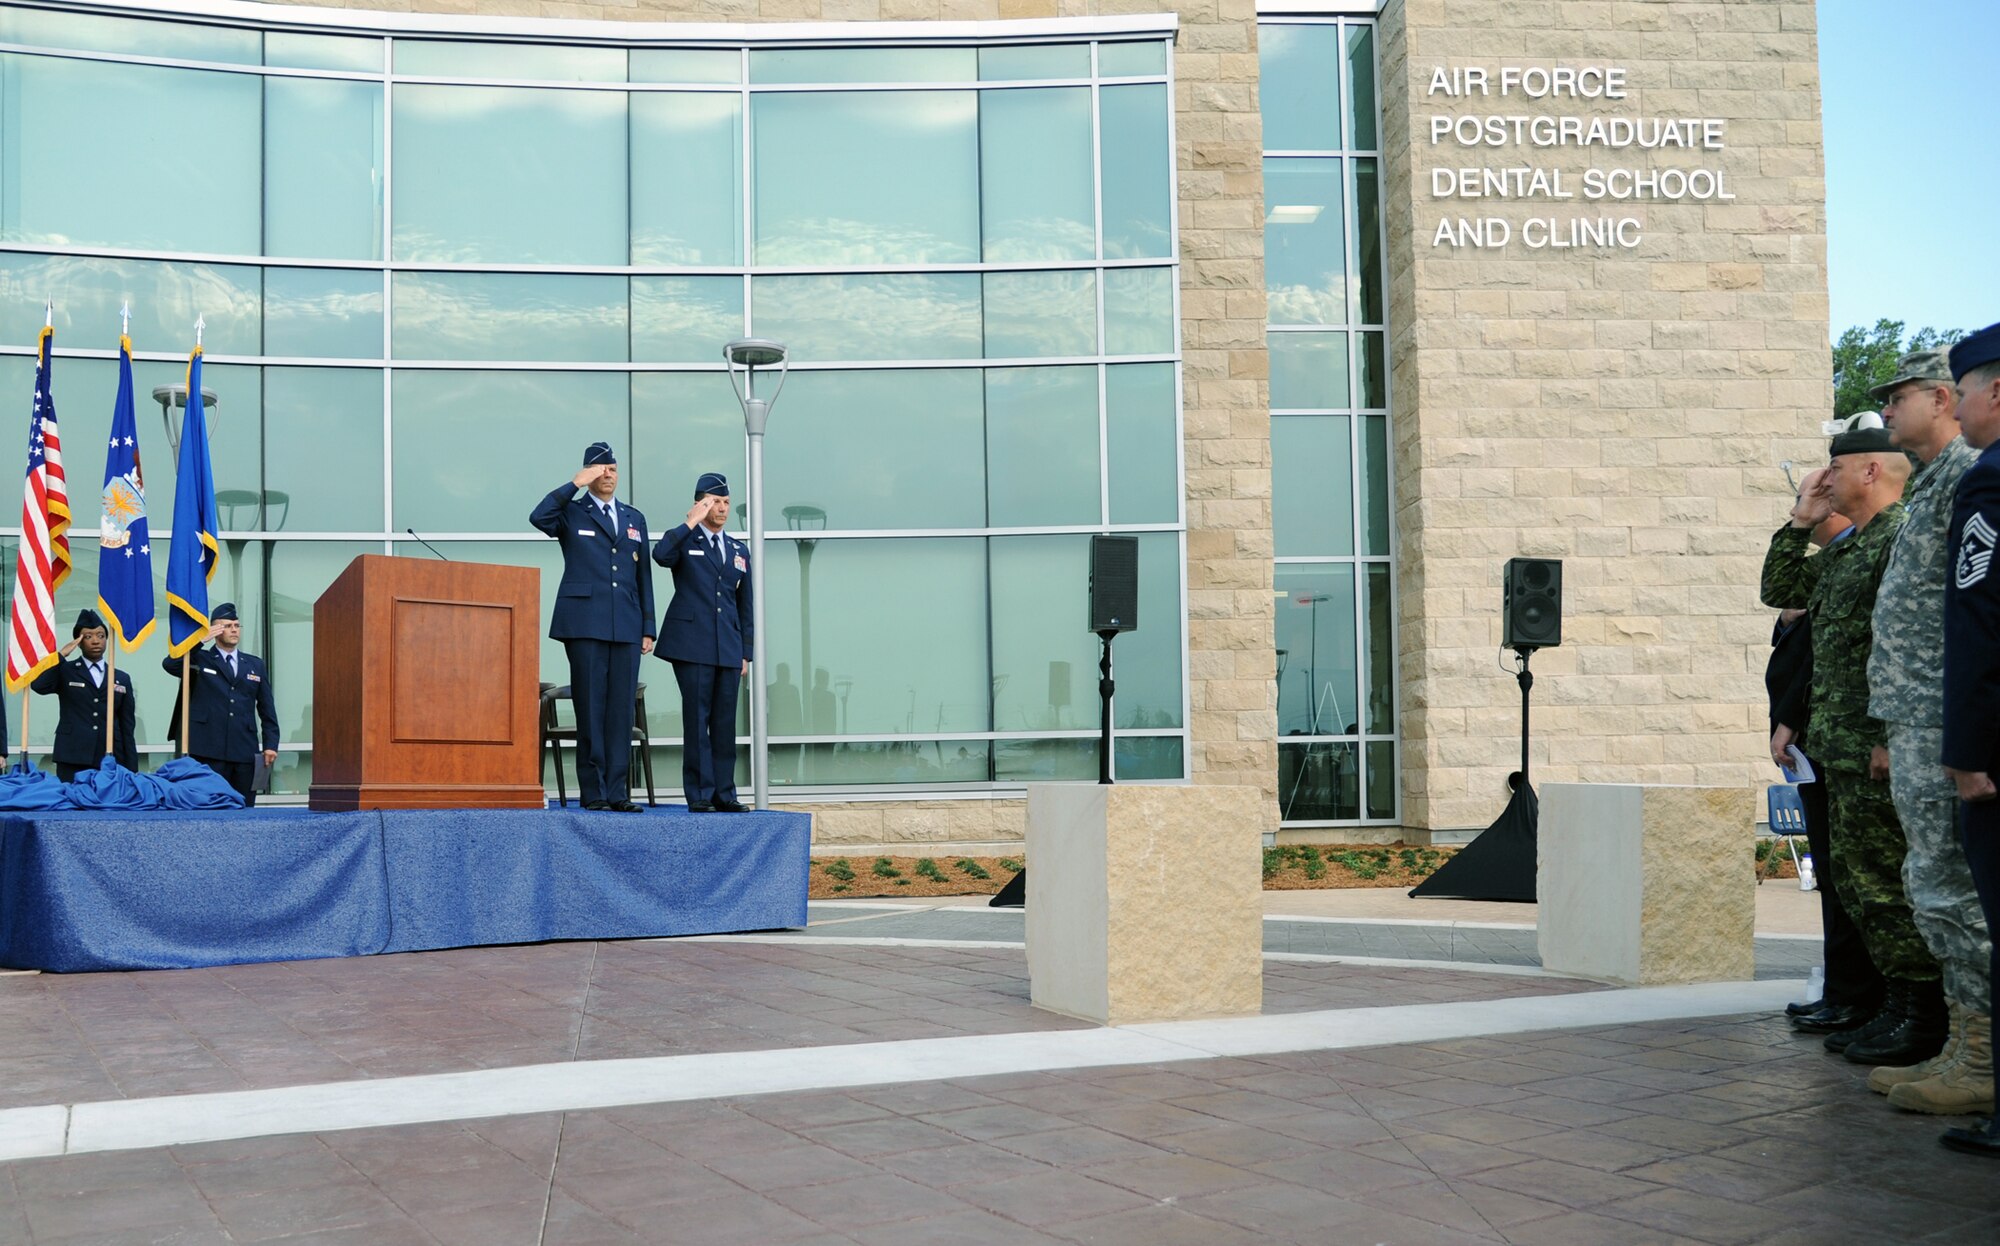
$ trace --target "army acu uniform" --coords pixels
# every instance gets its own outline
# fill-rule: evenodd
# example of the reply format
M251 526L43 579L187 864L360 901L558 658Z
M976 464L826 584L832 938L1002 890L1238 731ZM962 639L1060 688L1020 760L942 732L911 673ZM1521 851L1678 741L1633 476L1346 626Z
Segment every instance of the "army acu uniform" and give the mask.
M1977 456L1962 437L1955 437L1935 458L1919 467L1905 493L1906 518L1890 550L1873 613L1874 643L1868 666L1869 713L1887 726L1892 797L1907 846L1902 875L1915 924L1941 968L1943 994L1951 1014L1950 1038L1944 1051L1929 1061L1878 1067L1868 1085L1906 1109L1954 1113L1992 1105L1992 1083L1938 1085L1933 1078L1953 1066L1967 1025L1990 1026L1991 1000L1988 965L1992 949L1977 892L1958 839L1956 788L1942 768L1944 594L1949 519L1960 479ZM1878 402L1908 382L1951 383L1943 351L1922 351L1903 356L1894 379L1870 391Z
M1900 501L1882 510L1851 536L1808 558L1809 530L1786 525L1773 534L1763 567L1761 591L1764 603L1775 608L1806 608L1811 615L1814 665L1808 733L1828 790L1831 847L1842 904L1861 930L1871 959L1887 983L1887 997L1875 1017L1858 1029L1827 1035L1830 1050L1846 1051L1852 1043L1889 1033L1919 1010L1936 1030L1937 1042L1916 1058L1927 1058L1941 1048L1945 1029L1939 969L1915 926L1901 877L1906 847L1887 782L1869 777L1871 750L1888 743L1884 723L1868 714L1867 660L1872 647L1872 616L1882 572L1907 512ZM1886 430L1847 432L1833 439L1832 455L1893 452Z

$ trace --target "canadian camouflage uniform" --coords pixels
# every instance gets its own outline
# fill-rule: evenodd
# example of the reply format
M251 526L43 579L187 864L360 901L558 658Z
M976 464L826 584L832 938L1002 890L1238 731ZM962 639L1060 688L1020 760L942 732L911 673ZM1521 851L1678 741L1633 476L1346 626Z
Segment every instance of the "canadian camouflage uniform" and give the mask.
M1906 848L1888 783L1868 777L1871 749L1888 744L1885 724L1869 715L1867 667L1872 645L1872 615L1883 570L1907 511L1900 501L1878 513L1865 527L1809 557L1809 530L1786 526L1773 534L1762 570L1761 597L1770 608L1806 608L1812 616L1814 668L1808 736L1814 743L1813 757L1826 780L1829 803L1829 837L1836 864L1836 893L1860 929L1872 961L1885 978L1936 983L1941 971L1915 926L1901 877Z
M1955 438L1944 451L1914 474L1905 495L1906 518L1892 544L1873 609L1873 649L1868 662L1869 714L1886 724L1891 765L1890 788L1907 847L1901 875L1917 929L1940 966L1946 998L1984 1016L1991 1014L1991 985L1987 975L1992 951L1988 927L1956 830L1957 793L1942 767L1944 604L1949 519L1959 480L1979 455L1961 438Z

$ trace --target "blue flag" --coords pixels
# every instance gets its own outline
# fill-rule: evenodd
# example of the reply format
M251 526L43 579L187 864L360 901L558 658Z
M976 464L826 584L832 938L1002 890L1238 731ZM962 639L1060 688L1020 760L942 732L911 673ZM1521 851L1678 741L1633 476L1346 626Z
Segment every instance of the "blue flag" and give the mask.
M130 340L121 336L120 372L103 480L99 568L99 606L110 628L125 649L137 649L156 626L149 533L135 413Z
M208 581L215 573L219 550L217 513L201 384L202 349L197 345L190 359L187 386L187 406L180 439L173 527L166 580L169 622L169 651L172 656L183 656L206 638L209 625Z

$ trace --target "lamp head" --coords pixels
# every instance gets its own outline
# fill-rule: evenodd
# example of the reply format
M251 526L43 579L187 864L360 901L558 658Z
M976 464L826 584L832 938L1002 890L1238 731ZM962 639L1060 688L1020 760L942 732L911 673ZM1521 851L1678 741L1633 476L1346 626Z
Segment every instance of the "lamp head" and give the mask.
M729 342L724 348L725 359L732 365L749 368L774 366L784 363L787 358L787 348L778 342L762 339L740 339Z

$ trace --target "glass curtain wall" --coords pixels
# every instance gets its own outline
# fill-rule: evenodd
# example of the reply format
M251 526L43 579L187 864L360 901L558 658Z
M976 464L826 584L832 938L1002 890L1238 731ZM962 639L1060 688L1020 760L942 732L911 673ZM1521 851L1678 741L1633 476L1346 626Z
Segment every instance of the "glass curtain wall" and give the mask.
M1368 19L1319 18L1265 21L1259 25L1271 403L1281 818L1288 824L1393 823L1399 820L1394 542L1374 22Z
M285 745L277 789L302 793L311 776L313 601L357 553L431 554L540 568L545 614L559 573L558 548L525 520L599 438L616 447L624 493L658 531L682 520L701 472L724 471L746 516L744 428L719 347L747 334L786 341L794 363L767 436L767 615L773 783L779 790L900 790L1095 776L1095 639L1085 630L1089 534L1136 533L1142 546L1142 627L1118 644L1117 765L1124 779L1184 778L1186 710L1178 306L1168 51L1164 35L985 46L674 47L540 44L257 29L0 5L0 430L9 400L25 430L44 298L55 303L55 391L76 514L74 572L56 600L64 625L96 598L96 497L115 384L120 304L130 303L156 576L164 576L175 478L152 389L183 380L196 317L202 317L223 550L210 598L240 603L248 647L269 657ZM161 760L175 683L160 670L165 631L119 663L135 673L142 748ZM670 667L643 664L660 780L677 785L681 720ZM543 642L543 679L568 681L560 645ZM7 526L0 593L10 595L19 526ZM32 743L46 749L56 712L38 701Z

